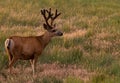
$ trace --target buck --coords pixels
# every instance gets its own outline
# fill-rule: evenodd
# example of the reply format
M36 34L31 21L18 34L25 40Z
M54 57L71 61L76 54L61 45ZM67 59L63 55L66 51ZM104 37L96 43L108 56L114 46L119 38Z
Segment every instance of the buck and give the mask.
M64 34L61 31L56 28L56 24L52 22L54 22L54 20L62 13L58 13L56 8L55 14L54 12L53 14L51 11L51 7L49 10L45 9L43 9L42 8L41 13L45 20L45 24L44 22L43 26L46 31L45 33L39 36L30 36L26 37L16 36L12 36L6 39L5 42L5 49L7 53L9 60L9 69L11 74L12 70L12 67L16 61L20 59L21 60L30 60L31 66L32 66L33 76L35 73L36 63L38 58L41 54L44 49L48 44L50 41L52 37L57 36L61 36Z

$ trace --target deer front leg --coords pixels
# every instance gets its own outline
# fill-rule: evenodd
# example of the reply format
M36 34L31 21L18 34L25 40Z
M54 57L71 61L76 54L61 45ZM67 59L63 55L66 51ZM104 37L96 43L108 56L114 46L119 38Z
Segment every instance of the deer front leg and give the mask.
M32 67L33 75L33 77L35 72L34 65L34 59L30 59L31 67Z
M35 59L30 59L30 61L33 73L33 78L35 76L36 66L37 58L33 58Z

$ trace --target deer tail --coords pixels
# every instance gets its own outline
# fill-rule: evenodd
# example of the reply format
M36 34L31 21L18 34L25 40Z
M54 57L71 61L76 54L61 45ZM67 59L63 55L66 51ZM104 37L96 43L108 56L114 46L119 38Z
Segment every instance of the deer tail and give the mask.
M14 41L11 39L6 39L5 42L5 48L8 53L11 53L9 52L13 49L14 45Z

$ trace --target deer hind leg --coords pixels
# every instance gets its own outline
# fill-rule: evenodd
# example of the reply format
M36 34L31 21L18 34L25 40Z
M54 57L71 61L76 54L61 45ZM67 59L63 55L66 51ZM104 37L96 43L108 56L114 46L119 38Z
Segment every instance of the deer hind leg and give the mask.
M10 63L9 64L10 73L12 73L12 67L13 65L18 59L14 57L12 57L12 59Z
M12 63L13 59L13 55L9 52L8 51L8 55L9 63L9 69L10 69L9 72L11 73L12 68L10 68L10 65Z
M13 55L11 54L10 53L8 57L9 59L9 66L13 58Z

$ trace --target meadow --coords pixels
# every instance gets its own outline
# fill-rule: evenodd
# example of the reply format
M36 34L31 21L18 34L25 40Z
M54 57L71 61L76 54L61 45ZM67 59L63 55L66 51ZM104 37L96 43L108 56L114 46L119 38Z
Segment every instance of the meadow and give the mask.
M120 0L0 0L0 83L120 83L120 26ZM52 8L53 12L56 9L62 13L60 17L56 20L57 28L61 29L64 33L63 37L57 37L53 38L42 54L39 58L37 65L37 69L36 78L32 78L32 69L30 65L29 61L18 61L14 66L14 71L17 73L12 75L8 73L8 58L4 49L4 43L5 39L12 35L25 36L34 36L43 34L45 30L43 28L44 19L40 13L40 10L44 8Z

